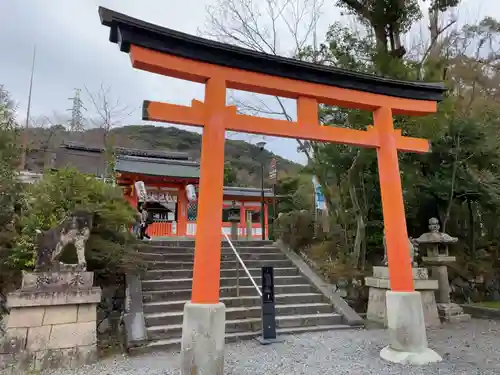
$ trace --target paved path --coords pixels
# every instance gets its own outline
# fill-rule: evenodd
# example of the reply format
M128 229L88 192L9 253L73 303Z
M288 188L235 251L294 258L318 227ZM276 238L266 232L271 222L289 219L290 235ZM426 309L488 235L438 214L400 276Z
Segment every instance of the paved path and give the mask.
M422 367L408 367L386 363L379 358L379 351L387 342L387 333L383 330L341 331L307 334L286 337L285 343L268 346L260 346L255 340L226 345L225 375L340 375L344 374L355 375L373 374L380 375L430 375L434 374L443 375L496 375L500 374L500 322L475 320L471 323L449 326L428 332L430 346L443 356L444 361L438 364ZM42 374L73 375L177 375L179 358L178 353L164 353L133 358L119 357L105 360L93 366L72 370L61 370Z

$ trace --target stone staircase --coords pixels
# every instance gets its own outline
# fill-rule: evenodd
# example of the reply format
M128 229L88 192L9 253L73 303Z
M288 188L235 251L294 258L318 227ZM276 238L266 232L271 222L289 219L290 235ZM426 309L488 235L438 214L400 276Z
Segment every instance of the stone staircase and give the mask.
M132 350L141 352L180 347L184 304L191 298L191 293L194 247L194 241L154 241L140 246L140 253L147 265L147 270L142 277L142 293L144 318L148 341ZM276 319L278 335L315 331L351 328L335 310L329 299L316 289L287 256L269 241L236 241L234 244L247 268L260 287L261 266L274 266L276 305ZM237 270L237 260L228 243L223 240L221 260L220 300L226 305L226 342L256 337L260 334L261 324L260 297L242 267ZM239 297L237 293L237 272L239 273Z

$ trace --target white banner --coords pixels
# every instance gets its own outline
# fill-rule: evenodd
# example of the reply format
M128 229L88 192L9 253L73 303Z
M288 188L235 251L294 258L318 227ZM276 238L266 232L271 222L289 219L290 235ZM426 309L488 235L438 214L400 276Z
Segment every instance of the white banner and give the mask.
M189 202L196 201L197 198L196 193L196 189L193 184L188 184L185 189L187 198Z
M136 181L134 185L136 190L136 194L140 202L145 202L147 199L147 193L145 185L143 181Z
M319 210L326 210L326 205L325 198L321 190L321 186L318 181L316 176L313 176L312 179L315 195L315 201L316 209Z

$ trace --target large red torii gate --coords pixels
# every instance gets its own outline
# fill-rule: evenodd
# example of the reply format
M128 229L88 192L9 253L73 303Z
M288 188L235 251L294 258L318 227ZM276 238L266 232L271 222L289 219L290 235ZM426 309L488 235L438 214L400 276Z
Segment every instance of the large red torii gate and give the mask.
M354 146L377 148L383 214L386 233L387 252L391 288L393 292L412 293L414 289L398 160L398 151L428 152L430 143L426 140L402 136L401 131L393 128L393 115L424 115L435 112L445 90L443 84L401 81L316 65L291 59L273 56L196 37L147 23L100 7L101 22L111 28L110 41L119 44L121 51L128 53L133 67L162 75L205 84L205 102L193 101L190 107L158 102L144 101L142 119L203 127L198 216L191 304L214 305L219 304L221 231L221 209L223 205L223 175L225 134L227 130L346 144ZM226 89L235 89L297 99L297 121L293 122L238 114L235 107L226 105ZM319 103L373 111L373 124L364 131L319 125L318 114Z

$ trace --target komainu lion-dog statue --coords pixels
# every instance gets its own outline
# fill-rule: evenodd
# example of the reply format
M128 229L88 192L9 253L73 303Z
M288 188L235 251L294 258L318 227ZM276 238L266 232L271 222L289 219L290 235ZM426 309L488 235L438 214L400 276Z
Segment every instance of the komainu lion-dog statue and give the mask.
M78 261L78 268L86 271L85 245L90 235L93 226L95 213L85 210L75 210L65 218L55 227L45 231L38 231L36 242L36 254L37 256L35 268L36 271L47 271L52 269L56 264L64 248L69 244L73 244L76 250Z

